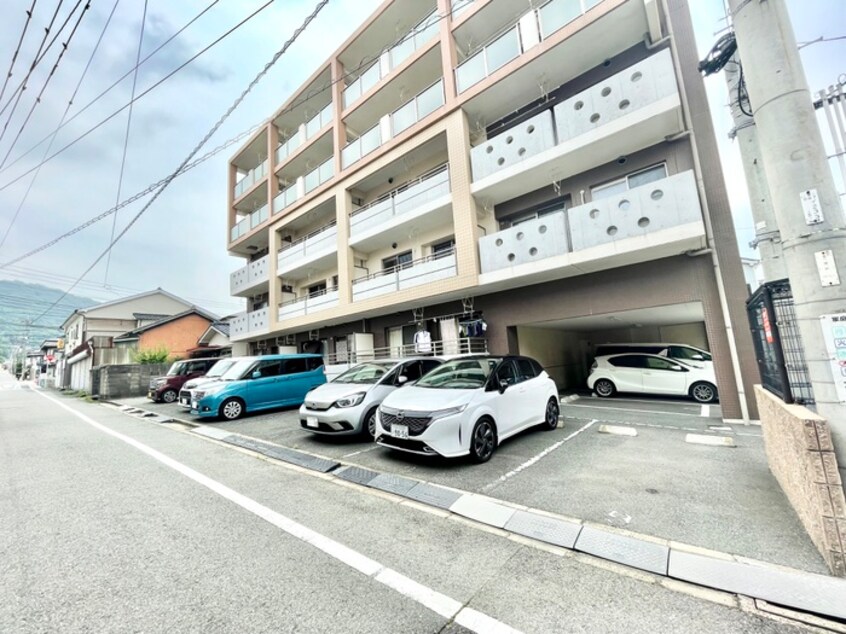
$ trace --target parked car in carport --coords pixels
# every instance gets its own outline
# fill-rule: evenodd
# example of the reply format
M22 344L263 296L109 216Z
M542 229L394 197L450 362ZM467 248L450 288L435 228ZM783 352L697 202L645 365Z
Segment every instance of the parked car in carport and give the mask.
M351 368L331 381L309 392L299 410L301 427L316 434L337 435L350 435L367 433L371 439L375 434L375 421L377 408L384 398L399 387L413 383L428 372L442 364L442 360L432 357L397 360L378 360L361 363Z
M548 430L556 429L559 418L559 399L556 384L534 359L518 356L472 355L451 360L429 372L414 385L393 392L386 397L379 408L376 420L376 443L387 448L424 455L440 455L446 457L469 456L475 462L481 463L490 459L500 442L530 427L539 426Z
M323 359L321 355L301 354L286 355L270 355L239 360L216 382L204 385L192 391L191 413L203 417L220 417L227 420L238 419L246 413L287 406L300 405L309 391L326 382Z
M188 380L180 389L178 402L179 406L185 409L190 409L191 405L191 391L202 385L219 380L240 358L226 357L216 362L206 374L200 377Z
M685 362L656 355L629 353L623 354L597 357L592 365L587 382L588 387L601 397L611 397L617 392L624 392L666 395L689 396L702 403L708 403L716 401L718 397L715 375L712 364L697 364L693 362Z
M180 389L188 380L202 376L217 362L219 358L202 358L177 361L172 364L165 376L150 378L147 397L155 402L162 402L171 403L177 400Z
M712 356L710 352L688 344L670 343L624 343L602 344L597 345L595 351L595 357L609 356L618 354L637 353L650 354L669 358L687 363L692 362L699 365L712 364Z

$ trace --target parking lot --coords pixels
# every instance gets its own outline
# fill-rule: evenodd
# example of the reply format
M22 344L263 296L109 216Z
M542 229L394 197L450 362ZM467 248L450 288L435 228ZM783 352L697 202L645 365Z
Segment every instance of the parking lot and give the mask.
M358 438L347 439L318 436L301 429L296 407L251 416L232 422L212 421L203 424L385 473L401 475L472 492L579 519L609 524L641 533L821 573L828 571L768 468L759 426L723 423L718 405L702 406L687 400L623 398L603 399L574 395L562 402L562 421L554 431L531 430L504 442L490 461L476 466L464 460L449 460L394 452ZM155 404L145 398L120 399L121 403L197 424L199 420L173 404ZM714 439L729 438L733 447L688 442L690 434Z

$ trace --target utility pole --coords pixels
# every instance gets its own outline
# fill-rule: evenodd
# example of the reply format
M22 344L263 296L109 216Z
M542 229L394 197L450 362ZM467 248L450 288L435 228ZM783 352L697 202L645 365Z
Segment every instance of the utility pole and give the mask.
M796 314L818 413L829 421L841 474L846 479L846 404L842 388L843 377L836 374L823 329L831 324L820 319L825 315L846 315L846 231L843 213L826 157L809 90L784 0L728 0L743 72L756 125L763 164L782 243L783 256L794 297Z
M763 165L755 120L751 114L740 80L740 69L738 56L736 55L724 68L730 99L730 109L734 122L734 128L730 134L738 143L749 195L750 205L755 227L755 241L752 246L759 250L765 282L786 279L788 274L783 257L780 234Z

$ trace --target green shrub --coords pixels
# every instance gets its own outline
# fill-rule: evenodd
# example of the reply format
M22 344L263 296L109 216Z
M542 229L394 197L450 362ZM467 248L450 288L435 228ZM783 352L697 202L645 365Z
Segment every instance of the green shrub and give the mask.
M141 364L155 364L166 363L169 358L169 351L163 347L158 347L160 348L133 352L132 357L135 362Z

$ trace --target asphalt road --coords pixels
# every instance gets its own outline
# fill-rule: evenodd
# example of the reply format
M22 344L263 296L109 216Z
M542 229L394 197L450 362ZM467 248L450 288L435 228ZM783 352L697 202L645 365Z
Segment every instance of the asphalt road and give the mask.
M102 406L50 393L10 387L7 376L0 381L0 632L119 632L152 631L197 632L589 632L793 632L792 626L666 588L649 576L632 573L583 555L553 553L417 506L292 469L181 431L149 423Z

